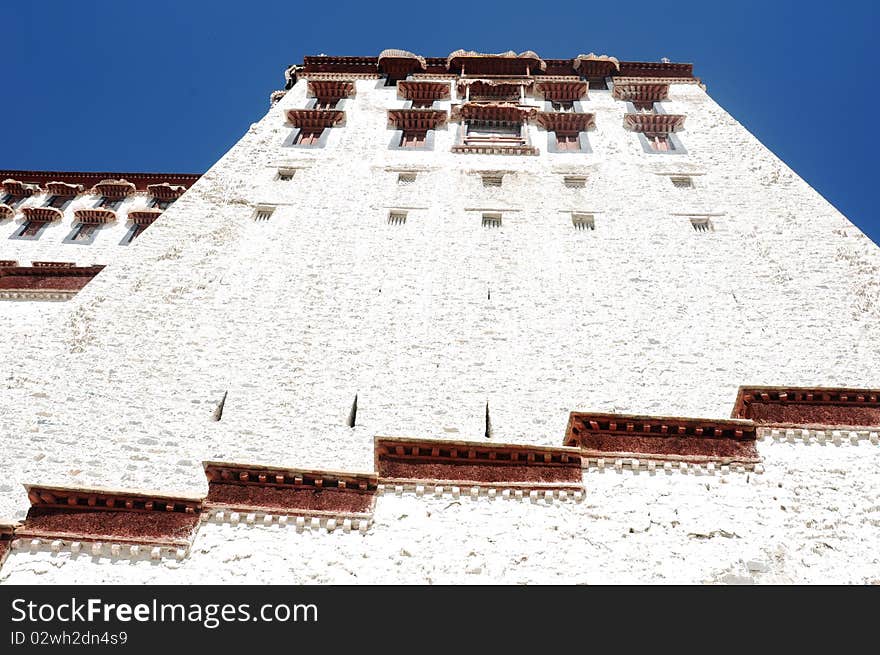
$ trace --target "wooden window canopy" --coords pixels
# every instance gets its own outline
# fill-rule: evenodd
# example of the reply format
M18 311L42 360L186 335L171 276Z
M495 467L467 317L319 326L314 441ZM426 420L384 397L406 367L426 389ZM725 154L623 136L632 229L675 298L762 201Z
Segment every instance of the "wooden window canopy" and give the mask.
M24 207L22 211L26 219L30 221L45 223L49 223L62 220L63 214L61 210L51 207Z
M151 208L142 208L144 209L133 210L128 213L128 217L135 225L147 226L152 224L158 217L162 215L163 211L159 209Z
M152 184L147 186L147 190L152 197L161 200L175 200L181 196L187 190L185 186L181 185L173 185L167 182L164 182L159 184Z
M94 185L93 192L109 199L121 199L130 196L136 192L136 185L124 179L108 179L101 181Z
M559 102L571 102L583 99L587 97L589 84L584 81L565 81L563 82L539 82L536 86L536 90L542 93L543 97L547 100Z
M78 209L74 211L74 217L78 222L86 224L104 224L116 221L117 216L115 211L105 208L86 208L84 209Z
M537 112L537 108L520 106L510 103L498 103L488 104L466 103L458 107L456 113L459 118L467 120L471 119L489 121L518 122L523 122L534 116Z
M3 181L3 187L6 193L18 198L25 197L29 197L41 191L40 187L35 184L29 184L10 178Z
M588 130L595 126L595 119L594 114L589 113L540 112L536 114L536 122L548 131L554 131L558 133L575 133Z
M353 81L349 80L308 80L308 89L311 95L323 101L333 101L350 97L355 95L355 85Z
M782 427L792 427L813 425L824 426L880 426L880 389L848 388L760 387L740 387L732 415L736 418L750 419L758 424Z
M308 517L326 520L369 520L373 512L378 482L376 473L347 473L216 462L204 462L209 489L205 504L216 516L218 512L229 512Z
M23 524L15 530L15 537L58 542L77 551L76 543L89 542L96 544L109 543L112 547L127 546L125 555L136 555L141 547L179 549L188 549L198 523L201 510L201 499L192 497L179 497L97 489L85 489L26 485L31 507Z
M12 218L15 214L15 210L8 205L4 203L5 204L0 204L0 219L7 219Z
M345 115L344 111L336 110L296 109L292 109L287 111L287 119L293 126L306 130L322 130L326 128L332 127L340 123L344 120Z
M433 487L478 487L500 489L517 489L521 491L544 490L563 490L581 493L583 489L580 452L573 448L550 447L472 442L383 437L375 437L375 461L380 483L389 486L429 485Z
M406 110L388 110L388 119L391 124L398 129L406 131L425 131L435 129L446 121L447 115L445 111L426 109L410 109Z
M63 182L53 181L46 184L46 189L49 194L54 196L71 197L84 193L84 186L80 184L70 184Z
M582 76L588 78L603 78L608 76L620 69L620 63L616 58L606 55L597 55L593 53L585 55L581 54L574 58L573 63L573 68Z
M668 99L669 84L659 83L615 83L612 94L615 99L639 103L658 102Z
M667 134L676 131L684 125L685 119L685 115L667 114L646 114L637 113L624 115L624 125L632 131L653 134Z
M402 79L412 73L426 70L426 63L425 58L410 52L404 50L394 49L386 49L380 53L377 59L377 69L394 79Z
M456 50L447 57L447 69L451 72L459 72L463 75L530 75L546 69L546 64L534 51L526 51L518 54L512 51L495 54L488 54L462 50Z
M428 101L449 99L451 91L449 83L428 81L404 80L397 83L398 95L406 99L417 101Z
M585 458L628 458L685 462L753 465L760 462L756 447L756 425L751 421L648 416L617 414L572 412L569 417L564 445L580 447Z

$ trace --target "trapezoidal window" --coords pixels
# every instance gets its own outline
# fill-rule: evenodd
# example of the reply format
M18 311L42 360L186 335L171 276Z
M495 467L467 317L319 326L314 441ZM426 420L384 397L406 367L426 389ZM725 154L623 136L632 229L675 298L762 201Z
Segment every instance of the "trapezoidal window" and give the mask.
M502 225L502 214L495 212L487 213L482 213L482 226L485 228L500 228Z
M297 170L293 169L280 168L278 171L275 179L278 181L292 181Z
M640 113L651 114L657 113L654 101L633 101L632 104L636 111Z
M393 210L389 212L387 221L389 225L405 225L407 218L407 212L400 210Z
M690 189L694 188L694 186L692 178L687 176L674 176L670 178L671 182L675 188L684 189Z
M586 176L563 176L563 183L566 188L585 188L587 180Z
M299 131L294 140L294 145L317 145L323 133L324 128L304 128Z
M668 152L676 150L668 134L649 133L645 133L645 136L651 149L656 152Z
M14 238L37 239L39 236L42 230L48 223L44 221L39 221L31 220L24 223L14 234Z
M572 213L571 216L574 229L579 230L589 230L591 231L595 229L595 222L593 214L579 213Z
M714 227L711 221L708 217L691 217L690 222L694 231L699 232L709 232L714 230Z
M404 148L416 148L425 147L427 142L427 130L404 130L401 139L400 146Z

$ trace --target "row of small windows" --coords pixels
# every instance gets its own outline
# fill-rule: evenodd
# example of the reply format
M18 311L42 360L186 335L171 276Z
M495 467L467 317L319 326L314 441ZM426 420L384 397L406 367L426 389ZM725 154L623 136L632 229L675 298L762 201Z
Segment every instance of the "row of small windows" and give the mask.
M482 186L488 188L498 188L503 186L504 173L484 173L480 175ZM587 177L578 175L562 175L562 183L566 188L579 189L586 187ZM695 187L692 176L672 175L669 179L673 187L680 189L694 189ZM397 172L397 185L402 186L409 186L415 183L418 177L418 172ZM291 181L295 174L295 169L279 169L275 179L279 181Z
M595 218L593 214L578 212L570 212L572 227L578 231L594 231L596 227ZM691 216L688 221L695 232L709 232L714 231L714 227L709 216ZM492 229L502 228L502 212L482 212L481 217L481 224L483 228ZM406 225L408 212L396 209L388 211L387 224L394 226Z

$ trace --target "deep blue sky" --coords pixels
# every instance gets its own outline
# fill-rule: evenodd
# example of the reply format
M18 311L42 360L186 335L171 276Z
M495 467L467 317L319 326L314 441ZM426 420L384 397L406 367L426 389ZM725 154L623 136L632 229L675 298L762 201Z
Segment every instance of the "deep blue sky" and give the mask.
M880 61L880 8L870 2L726 2L682 0L451 2L431 0L352 2L343 1L115 0L25 0L5 5L2 18L4 67L0 109L4 131L0 149L0 168L190 172L204 172L267 109L269 91L283 87L283 68L309 54L374 55L386 47L398 47L429 56L444 56L458 47L486 51L531 49L548 58L565 58L592 51L630 60L690 61L714 98L871 237L879 243L877 142L880 136L873 117L880 107L876 67Z

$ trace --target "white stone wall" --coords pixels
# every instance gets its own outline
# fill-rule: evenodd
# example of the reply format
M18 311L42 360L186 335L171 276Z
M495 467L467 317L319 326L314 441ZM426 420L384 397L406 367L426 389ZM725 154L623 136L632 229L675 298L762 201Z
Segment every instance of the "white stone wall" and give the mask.
M493 441L561 445L568 413L575 409L727 418L739 384L880 386L879 252L873 243L764 147L696 85L674 84L665 110L688 115L681 138L688 155L648 155L622 124L626 105L595 89L583 108L596 114L590 154L546 154L546 133L531 127L537 158L450 154L457 123L437 132L434 152L390 150L386 110L401 105L394 89L359 80L343 127L334 129L322 150L282 147L290 132L283 113L307 103L303 79L188 192L73 300L55 305L50 317L40 303L0 304L5 329L0 461L0 515L21 518L28 506L20 481L204 493L203 459L350 470L372 470L374 434L483 440L485 408L489 402ZM713 478L585 472L587 500L579 505L540 506L382 496L378 501L376 522L367 536L298 534L294 529L205 526L189 560L153 568L16 552L0 571L7 581L505 581L876 581L878 446L813 446L763 441L766 473ZM508 170L501 189L483 188L476 170ZM595 212L596 231L573 230L571 210ZM712 214L714 232L695 233L687 214ZM502 229L481 228L480 209L503 211ZM389 226L385 220L391 208L410 208L405 226ZM694 174L696 189L675 189L668 174ZM278 204L269 222L253 222L255 204ZM421 169L414 186L397 187L397 170ZM588 175L586 189L564 188L564 174ZM274 180L278 166L301 167L289 183ZM229 394L220 423L210 418L225 390ZM357 426L345 425L355 393L358 397Z

